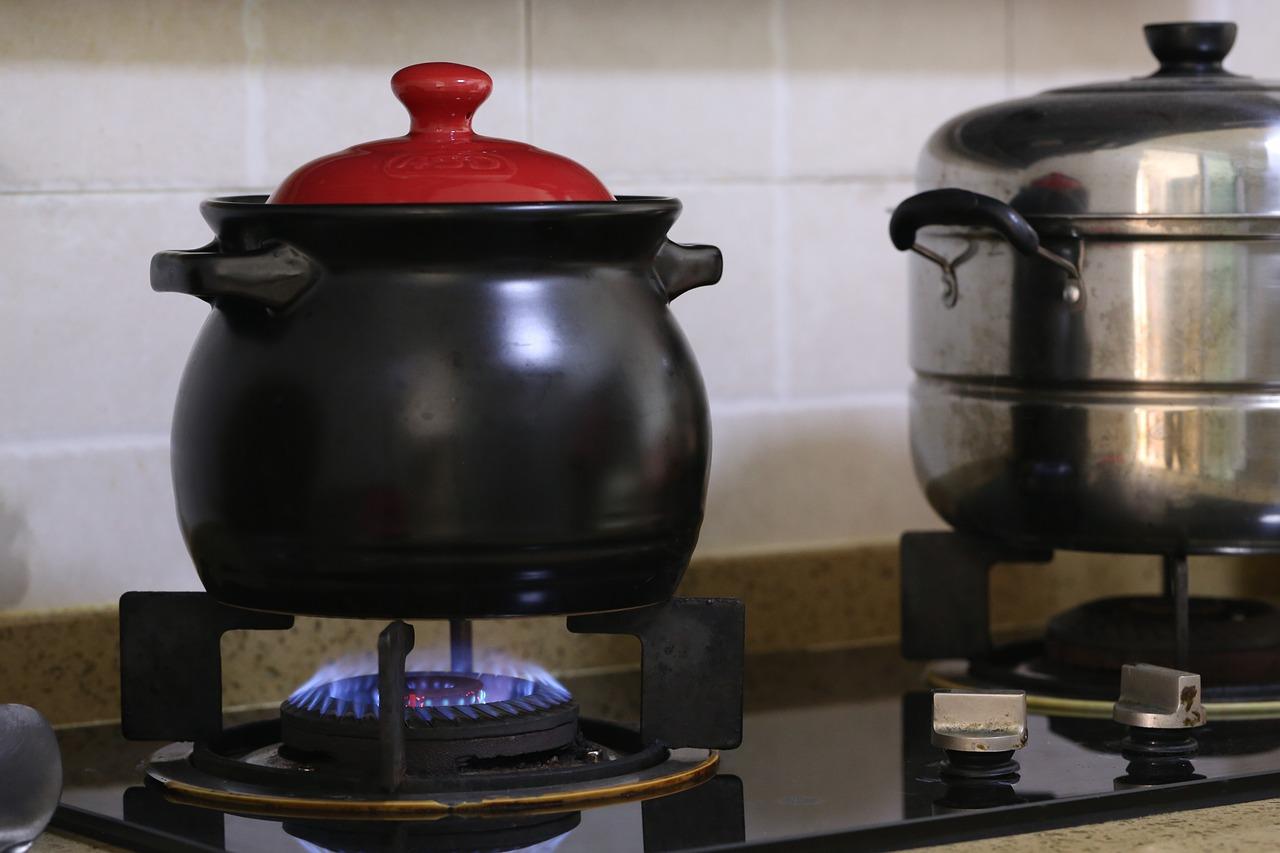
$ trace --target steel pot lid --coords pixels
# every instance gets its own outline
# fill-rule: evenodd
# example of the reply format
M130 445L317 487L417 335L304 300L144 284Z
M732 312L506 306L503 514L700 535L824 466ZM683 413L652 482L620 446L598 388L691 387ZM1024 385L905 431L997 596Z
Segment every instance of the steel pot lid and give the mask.
M920 159L917 175L921 188L961 187L1006 201L1025 215L1164 216L1280 214L1280 83L1231 74L1222 65L1237 35L1233 22L1157 23L1144 27L1147 42L1160 67L1143 78L1050 90L1035 96L976 109L953 119L933 133Z
M508 203L519 202L608 201L614 197L594 175L576 162L524 143L482 136L472 131L472 116L492 91L492 78L480 69L453 63L436 62L409 66L392 76L391 89L411 114L410 130L406 136L359 144L305 164L293 172L268 199L273 204Z

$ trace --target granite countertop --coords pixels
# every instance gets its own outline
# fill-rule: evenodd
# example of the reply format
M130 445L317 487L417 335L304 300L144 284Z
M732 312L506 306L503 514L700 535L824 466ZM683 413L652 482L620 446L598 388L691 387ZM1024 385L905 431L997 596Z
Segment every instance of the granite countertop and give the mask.
M1079 827L938 846L931 849L940 853L1062 853L1086 851L1144 851L1150 853L1223 853L1230 851L1274 850L1280 845L1280 799L1255 802L1095 824Z
M121 849L74 837L46 831L35 843L30 849L34 853L87 853L87 851L116 851Z

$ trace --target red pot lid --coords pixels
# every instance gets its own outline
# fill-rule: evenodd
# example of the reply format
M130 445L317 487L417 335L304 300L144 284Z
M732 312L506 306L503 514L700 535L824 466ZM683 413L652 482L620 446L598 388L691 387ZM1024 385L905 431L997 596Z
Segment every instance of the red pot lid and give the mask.
M412 115L407 136L364 143L315 160L294 171L269 198L270 203L291 204L471 203L494 202L611 201L613 196L594 175L576 162L524 143L481 136L471 131L472 116L493 88L490 76L480 69L453 63L424 63L403 68L391 78L392 90Z

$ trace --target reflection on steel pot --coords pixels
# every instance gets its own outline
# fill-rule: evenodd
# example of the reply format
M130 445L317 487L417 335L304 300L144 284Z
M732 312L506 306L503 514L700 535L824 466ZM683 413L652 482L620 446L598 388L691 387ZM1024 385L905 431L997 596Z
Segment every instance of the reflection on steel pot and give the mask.
M195 343L179 388L172 437L173 474L181 527L205 587L223 602L253 608L325 615L387 618L543 614L630 608L663 601L673 593L694 546L702 518L709 456L708 404L696 363L667 306L677 294L720 278L719 250L671 243L664 236L681 209L675 199L631 198L595 203L432 205L275 205L249 197L208 200L201 208L218 240L201 251L159 253L152 263L153 287L198 295L215 306Z
M890 225L896 247L914 250L911 291L912 447L918 476L933 507L956 528L1022 543L1077 549L1176 553L1280 550L1280 271L1280 168L1273 153L1280 138L1280 85L1228 74L1221 64L1235 37L1234 24L1150 25L1146 36L1161 66L1151 77L1055 91L962 114L935 132L920 160L919 181L925 191L900 205Z

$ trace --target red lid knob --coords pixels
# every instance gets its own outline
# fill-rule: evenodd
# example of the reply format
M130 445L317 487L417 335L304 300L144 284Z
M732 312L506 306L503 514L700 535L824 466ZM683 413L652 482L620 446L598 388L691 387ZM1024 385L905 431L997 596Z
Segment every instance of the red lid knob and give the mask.
M398 71L391 79L392 90L411 115L410 135L443 133L452 137L458 134L471 134L471 119L477 109L488 97L492 89L492 78L482 70L461 64L438 62L412 65Z
M410 130L407 136L361 144L302 166L283 181L268 201L283 204L467 203L550 201L608 201L614 198L592 173L573 161L523 143L481 136L472 132L471 119L493 88L491 77L480 69L453 63L423 63L403 68L392 77L392 90L411 114Z

